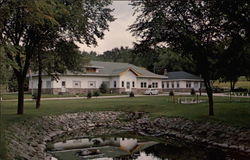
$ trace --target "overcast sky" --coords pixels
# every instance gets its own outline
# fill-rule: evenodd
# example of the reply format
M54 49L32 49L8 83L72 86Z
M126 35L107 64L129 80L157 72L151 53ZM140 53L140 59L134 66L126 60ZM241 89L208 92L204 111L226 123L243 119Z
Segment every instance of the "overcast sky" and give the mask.
M107 50L110 50L116 47L125 46L132 47L132 43L135 41L135 37L132 37L131 33L128 31L126 31L129 25L130 25L134 22L136 17L131 15L134 13L131 5L129 5L129 1L114 1L111 7L115 9L112 13L116 19L115 21L110 23L110 28L109 26L110 31L105 31L105 35L103 40L98 40L98 46L94 48L95 47L90 48L84 45L80 45L80 50L91 51L95 51L99 54L103 54L102 53Z

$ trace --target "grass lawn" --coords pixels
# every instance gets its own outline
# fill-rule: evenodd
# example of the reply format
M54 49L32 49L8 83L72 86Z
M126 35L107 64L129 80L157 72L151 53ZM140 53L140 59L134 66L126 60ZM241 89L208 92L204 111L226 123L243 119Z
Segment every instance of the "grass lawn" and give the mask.
M246 81L248 80L244 77L240 77L238 81L235 86L237 89L237 87L246 88L250 89L250 81ZM212 85L217 86L221 88L230 88L230 84L231 83L227 82L228 83L222 82L217 81Z
M235 101L236 99L232 103L228 102L228 97L214 97L215 102L214 106L215 116L208 116L208 103L194 104L174 104L169 96L145 96L147 97L122 98L100 99L87 99L69 100L41 101L41 107L39 110L35 109L35 102L33 101L25 102L24 115L16 115L16 102L2 102L2 118L5 125L7 126L13 123L18 122L22 120L46 115L54 115L58 114L79 112L90 111L142 111L150 113L151 117L166 116L178 116L196 120L221 121L231 125L245 127L250 128L250 106L249 99L243 98L237 98L238 101ZM206 96L201 98L206 99Z
M42 98L56 98L60 97L58 98L63 97L74 97L78 96L82 97L86 97L86 94L74 95L69 94L61 95L46 94L42 94ZM3 100L8 100L17 99L18 97L17 93L12 93L8 94L3 94L1 95ZM24 98L27 99L31 99L32 97L32 95L30 94L24 94ZM120 94L100 94L100 96L115 96Z
M77 95L68 95L70 94L60 95L46 94L42 94L42 98L49 98L64 97L74 97ZM1 95L3 100L6 100L17 99L18 97L17 93L12 93L8 94L3 94ZM27 99L31 99L32 97L32 95L27 93L25 95L24 93L24 98Z
M214 106L215 116L208 116L208 103L194 104L174 104L169 96L147 96L145 97L121 98L99 99L94 98L90 99L66 100L42 101L40 110L35 109L35 101L29 101L25 102L24 115L16 115L16 110L17 102L0 102L2 108L1 127L4 123L5 128L12 124L18 122L31 119L36 117L48 115L54 115L66 113L82 112L87 111L140 111L147 112L153 117L166 116L170 117L174 117L178 116L186 118L195 120L212 121L218 121L234 126L238 126L243 127L250 128L250 99L244 98L234 98L232 103L228 102L229 98L227 97L214 97L215 102ZM4 155L5 143L7 143L3 140L0 140L0 160L2 155ZM205 97L200 97L203 99L208 99ZM0 134L2 130L0 127ZM176 99L179 97L175 97Z

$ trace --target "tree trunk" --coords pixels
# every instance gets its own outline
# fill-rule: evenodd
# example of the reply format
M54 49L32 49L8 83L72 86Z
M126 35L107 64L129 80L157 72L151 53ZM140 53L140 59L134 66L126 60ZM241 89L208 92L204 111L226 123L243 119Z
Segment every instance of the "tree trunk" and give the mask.
M17 114L23 114L24 106L24 80L23 76L18 77L17 75L18 85L18 101Z
M235 87L236 81L230 81L230 85L231 91L234 91Z
M207 89L210 91L207 91L208 96L209 100L209 116L213 116L214 115L213 104L213 94L212 89Z
M40 107L41 96L42 86L42 70L41 57L39 52L38 55L38 91L36 101L36 109L39 109Z
M210 84L210 81L208 80L204 80L207 93L209 102L209 116L213 116L214 115L213 102L213 93L212 88Z

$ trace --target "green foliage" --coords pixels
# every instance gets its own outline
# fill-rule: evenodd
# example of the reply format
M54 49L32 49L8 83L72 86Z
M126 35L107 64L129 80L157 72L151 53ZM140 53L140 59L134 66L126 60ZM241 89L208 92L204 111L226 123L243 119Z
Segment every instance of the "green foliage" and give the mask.
M89 45L97 45L97 38L103 38L105 29L107 31L110 22L114 20L113 16L111 14L112 10L108 7L111 3L111 1L87 0L88 1L78 0L73 1L49 0L36 0L32 1L28 0L8 0L0 3L0 44L9 49L5 49L6 58L11 61L13 70L18 81L20 95L23 95L23 83L30 65L32 58L38 58L39 66L41 68L41 59L52 60L51 64L48 68L49 71L53 69L58 70L62 72L67 70L61 66L64 65L70 70L77 70L82 66L78 65L82 59L80 55L76 50L76 42ZM20 96L18 107L18 114L23 114L23 103ZM53 65L54 57L62 56L59 59L62 64L58 69L57 65ZM53 54L57 51L56 55L49 58L45 55L41 56L41 54Z
M96 90L93 92L93 96L97 97L101 95L100 94L98 90Z
M172 0L167 1L155 0L137 0L132 2L133 5L138 14L136 22L129 27L133 34L141 39L138 45L145 49L144 47L153 48L160 45L167 45L174 51L186 57L191 59L197 71L201 74L204 81L209 98L209 115L213 115L213 100L211 80L215 80L221 77L220 67L221 61L230 61L230 59L224 59L224 55L228 56L229 53L233 53L236 57L247 52L250 42L250 25L250 6L248 0L239 1L229 0L217 0L207 1L203 0L199 1L195 0L186 1ZM221 67L227 68L227 64ZM236 68L240 65L236 63ZM244 67L247 67L246 62Z
M169 96L174 96L174 91L172 89L169 93Z
M129 97L135 97L134 92L130 92Z
M92 98L92 92L90 90L87 94L87 98L89 99Z
M99 89L101 93L107 93L108 92L108 88L106 83L103 82L100 86Z
M190 93L192 96L196 95L196 93L193 87L190 92Z

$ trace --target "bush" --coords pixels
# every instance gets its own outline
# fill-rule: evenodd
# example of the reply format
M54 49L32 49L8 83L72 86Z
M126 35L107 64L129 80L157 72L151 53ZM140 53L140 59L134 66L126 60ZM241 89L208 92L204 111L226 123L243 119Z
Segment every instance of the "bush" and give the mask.
M130 92L129 97L135 97L134 92Z
M99 88L100 92L103 93L107 93L108 89L106 84L104 83L102 83Z
M239 87L240 88L236 88L232 91L235 92L248 92L248 89L247 88L243 88Z
M174 91L172 89L169 93L169 96L174 96Z
M95 92L94 90L93 96L97 96L95 97L100 96L100 94L98 90L96 90Z
M192 96L196 95L196 91L192 88L190 93Z
M37 99L37 93L35 93L32 95L32 99L35 100Z
M92 93L89 91L87 94L87 98L90 99L92 97Z

